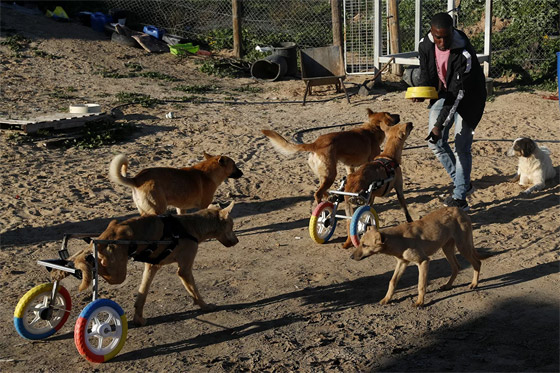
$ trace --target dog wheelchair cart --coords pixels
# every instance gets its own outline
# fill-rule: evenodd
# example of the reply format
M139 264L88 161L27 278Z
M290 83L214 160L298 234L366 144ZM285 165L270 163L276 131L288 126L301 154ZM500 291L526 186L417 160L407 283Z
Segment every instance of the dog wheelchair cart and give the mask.
M361 238L369 226L379 227L379 222L378 215L371 205L371 199L373 191L377 190L391 181L394 177L394 171L387 179L374 181L368 186L367 190L359 193L345 192L346 177L343 178L338 189L328 191L329 195L328 200L319 203L313 211L309 223L309 230L311 238L316 242L320 244L326 243L332 236L336 227L337 219L350 219L350 236L354 246L358 248ZM344 196L350 196L348 203L359 206L355 211L352 216L337 214L339 204L344 201Z
M70 257L67 249L68 240L72 238L79 238L93 244L93 254L86 257L93 269L93 299L81 312L75 325L74 332L74 342L80 354L89 361L98 363L108 361L118 354L124 345L127 336L128 324L125 313L117 303L108 299L98 299L98 244L159 245L170 245L173 241L136 241L114 240L101 240L93 238L100 235L96 234L77 233L64 235L59 253L59 259L39 260L38 264L46 267L48 271L55 269L68 272L78 279L82 278L81 270L74 268L74 263L66 260ZM60 330L69 317L71 309L71 299L67 290L56 281L39 285L31 289L19 300L14 313L14 324L18 334L24 338L31 340L45 339Z

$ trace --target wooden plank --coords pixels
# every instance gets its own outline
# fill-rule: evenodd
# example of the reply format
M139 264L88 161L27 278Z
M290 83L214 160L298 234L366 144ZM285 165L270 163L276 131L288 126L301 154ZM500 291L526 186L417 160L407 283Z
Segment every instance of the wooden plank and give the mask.
M60 130L69 128L80 127L89 122L107 119L111 117L105 113L67 114L69 113L60 113L39 117L29 120L0 119L0 129L17 129L22 130L26 133L34 133L42 129L49 129Z

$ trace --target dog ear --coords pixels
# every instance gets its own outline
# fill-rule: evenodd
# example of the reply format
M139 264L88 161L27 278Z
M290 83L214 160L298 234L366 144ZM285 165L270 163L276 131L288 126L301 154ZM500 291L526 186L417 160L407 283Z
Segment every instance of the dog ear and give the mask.
M231 212L231 209L232 211L234 205L234 201L232 201L226 208L222 209L220 213L223 217L227 218Z
M533 140L527 139L530 141L527 141L524 145L522 149L522 153L524 157L530 157L534 152L536 148L536 144Z
M365 109L367 110L368 117L372 117L370 116L374 115L374 112L369 108Z
M380 240L381 238L381 243L384 244L386 243L386 237L380 232L379 231Z
M218 161L220 165L225 166L227 162L227 160L224 156L220 156Z
M134 236L134 232L132 230L128 225L123 225L125 226L121 226L118 228L116 234L117 232L118 237L132 238Z
M209 159L213 157L214 156L204 151L203 154L203 155L205 159Z

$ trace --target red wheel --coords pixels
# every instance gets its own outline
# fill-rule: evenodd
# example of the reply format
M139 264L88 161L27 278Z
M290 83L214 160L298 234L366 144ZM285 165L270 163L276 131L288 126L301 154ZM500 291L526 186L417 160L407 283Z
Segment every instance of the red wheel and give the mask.
M118 354L124 345L126 339L128 326L126 316L123 310L117 303L107 299L99 299L90 303L81 313L76 323L75 327L74 336L75 344L80 354L90 361L98 363L108 361Z
M309 230L311 238L316 242L320 244L326 243L331 238L336 226L336 212L333 203L326 201L319 203L313 212L309 222Z

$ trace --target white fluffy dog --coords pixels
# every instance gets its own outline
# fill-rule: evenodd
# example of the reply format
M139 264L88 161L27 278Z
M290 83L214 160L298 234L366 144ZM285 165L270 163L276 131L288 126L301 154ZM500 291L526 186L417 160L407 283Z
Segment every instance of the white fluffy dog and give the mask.
M531 138L519 138L514 141L512 146L506 153L507 156L519 156L517 176L511 182L518 182L521 186L530 186L521 193L527 194L540 190L545 186L545 181L556 177L556 171L552 164L550 156L550 151L545 147L539 147Z

